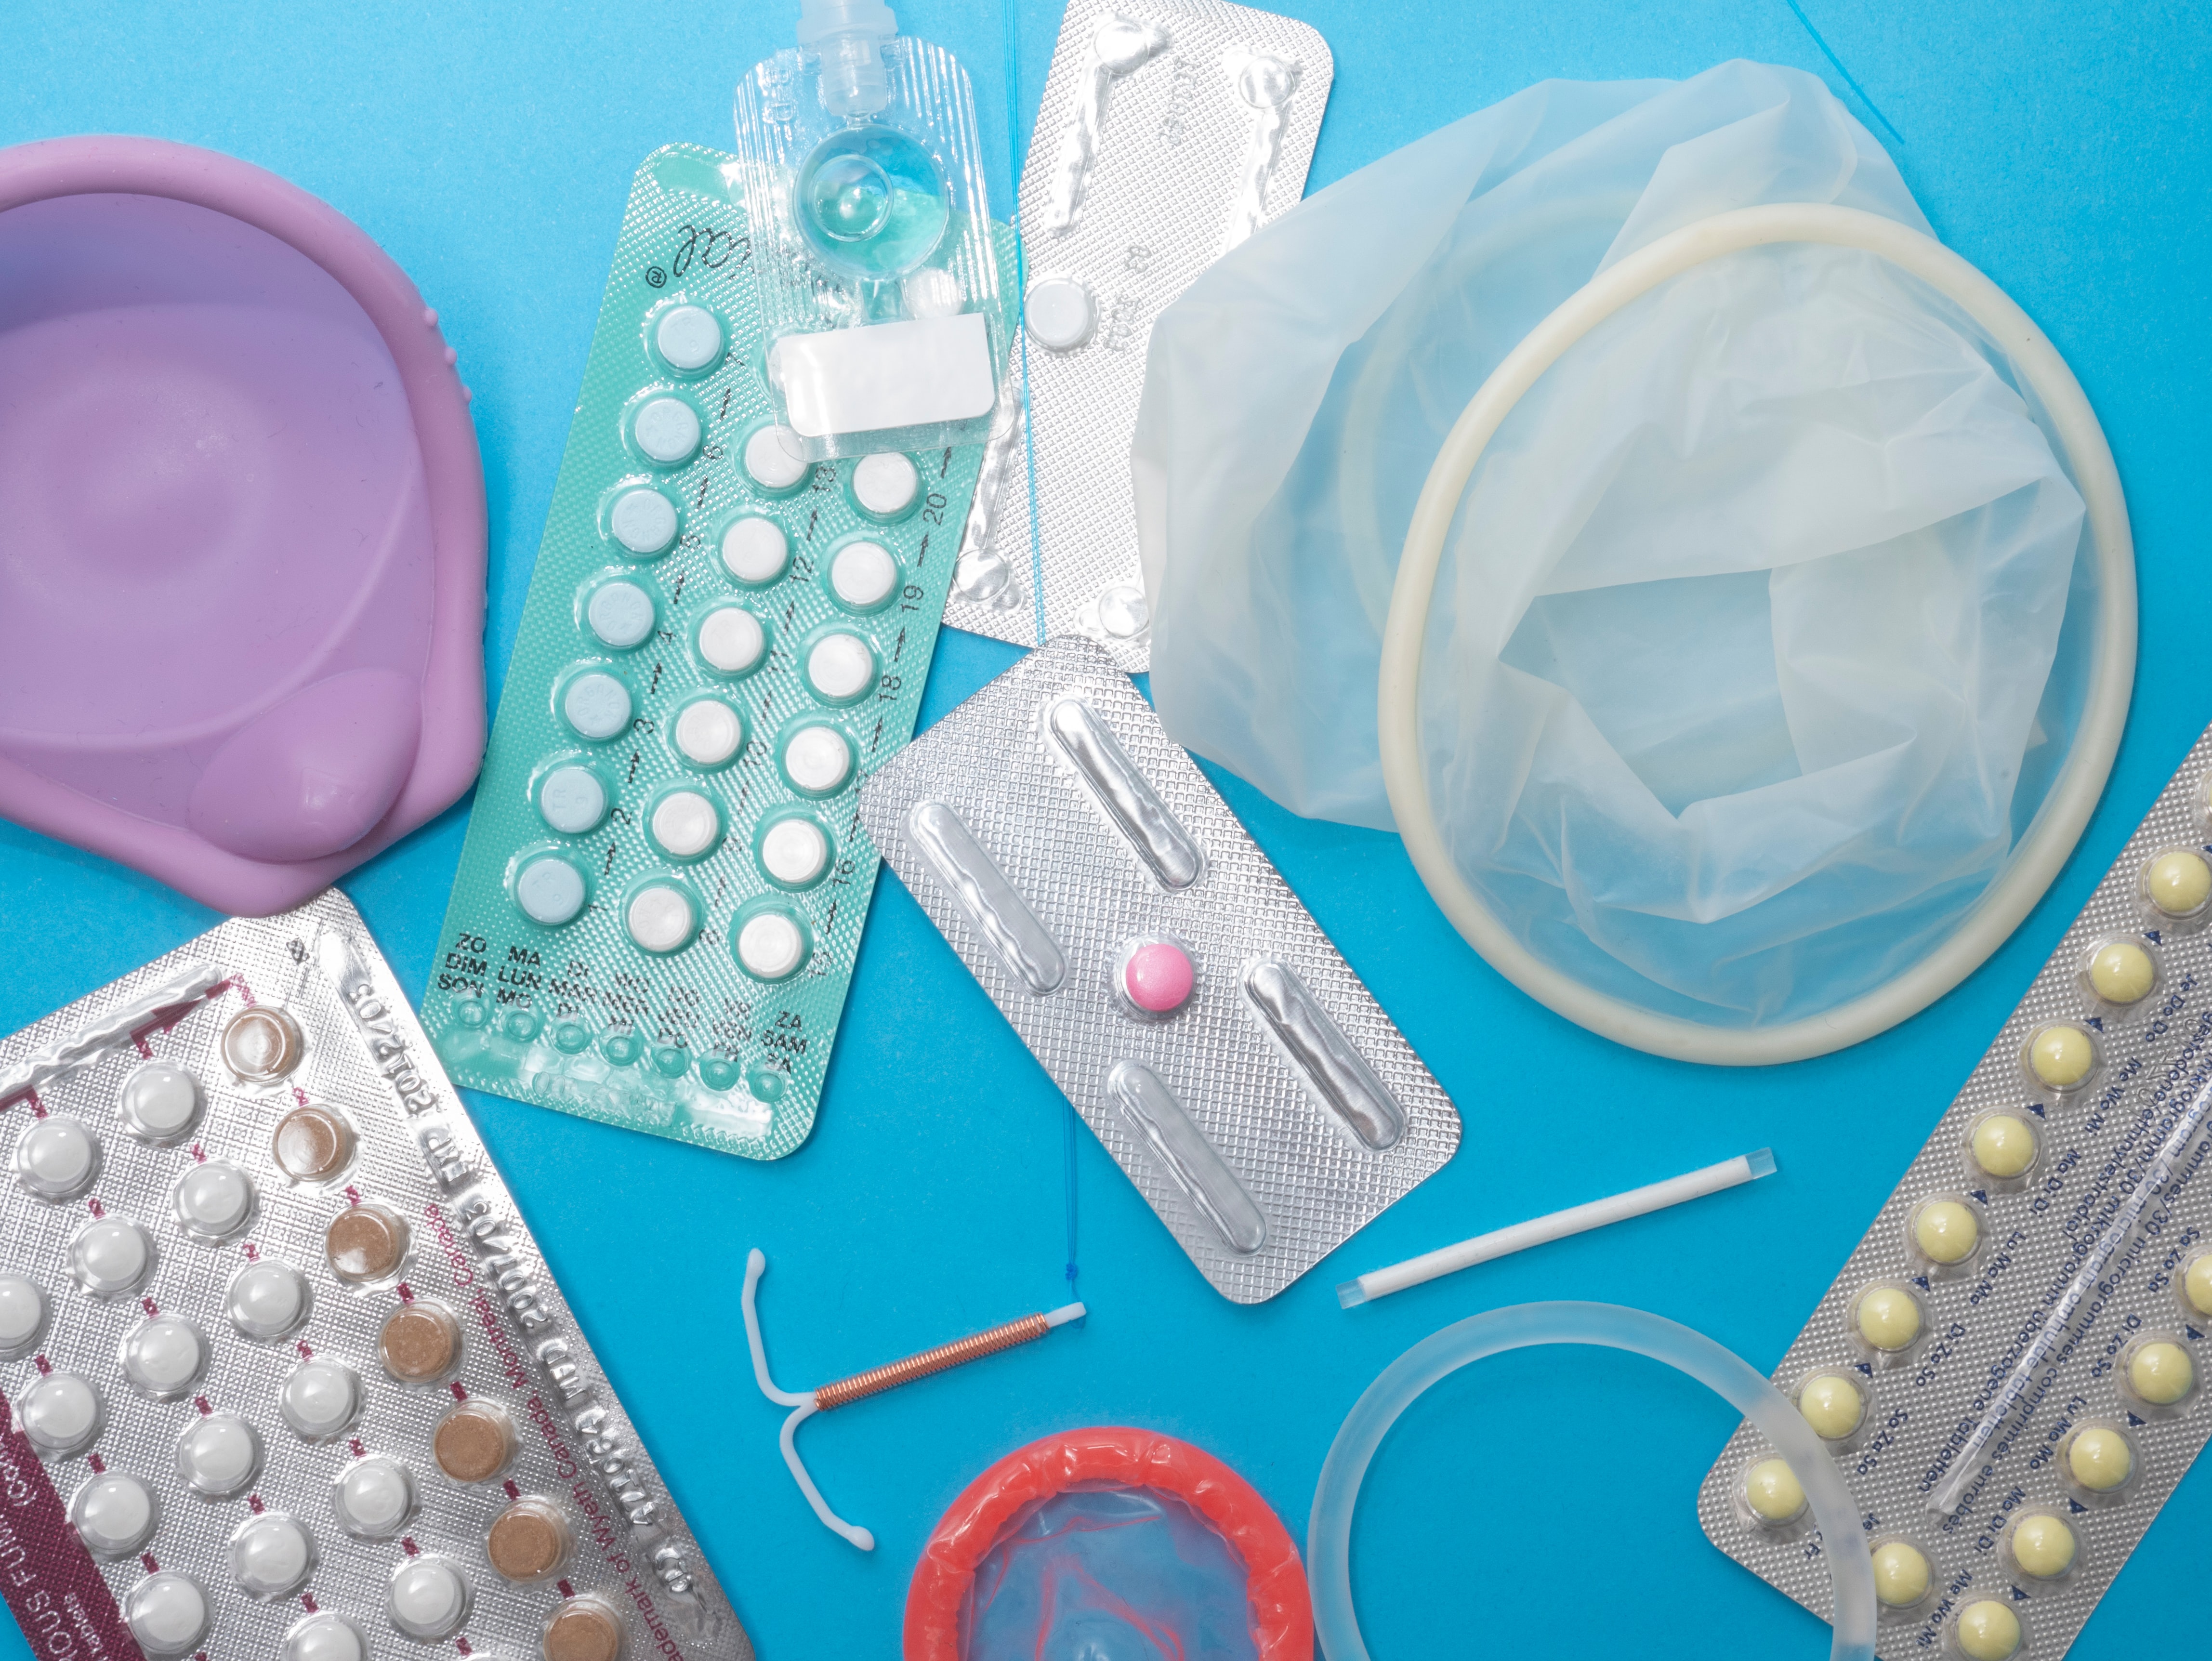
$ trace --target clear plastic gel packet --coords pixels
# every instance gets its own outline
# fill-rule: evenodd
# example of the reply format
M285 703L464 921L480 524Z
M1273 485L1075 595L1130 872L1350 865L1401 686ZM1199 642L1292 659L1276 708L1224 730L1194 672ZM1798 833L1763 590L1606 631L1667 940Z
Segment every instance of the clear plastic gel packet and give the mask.
M1214 259L1300 200L1333 80L1333 57L1316 30L1294 19L1213 0L1074 0L1063 17L1018 192L1027 277L1022 313L1025 340L1014 348L945 619L952 626L1027 646L1069 632L1099 640L1131 673L1149 666L1149 617L1139 552L1128 463L1152 321ZM1032 503L1039 532L1033 569Z
M1460 1118L1441 1087L1186 753L1164 736L1149 706L1097 643L1070 637L1033 653L932 727L863 787L860 818L885 858L1210 1282L1236 1303L1271 1298L1448 1160L1460 1142Z
M1772 1376L1832 1447L1859 1502L1875 1558L1887 1657L1937 1654L1977 1661L2063 1655L2212 1433L2212 733L2200 739L1951 1105ZM1702 1485L1699 1518L1722 1549L1823 1617L1829 1609L1828 1574L1793 1475L1747 1426L1733 1437Z
M0 1587L40 1655L245 1656L343 1661L435 1649L547 1661L749 1661L753 1649L578 1326L392 976L348 900L332 890L287 915L232 921L0 1043L0 1133L9 1139L13 1180L0 1185L0 1371L6 1390L0 1521L13 1565Z

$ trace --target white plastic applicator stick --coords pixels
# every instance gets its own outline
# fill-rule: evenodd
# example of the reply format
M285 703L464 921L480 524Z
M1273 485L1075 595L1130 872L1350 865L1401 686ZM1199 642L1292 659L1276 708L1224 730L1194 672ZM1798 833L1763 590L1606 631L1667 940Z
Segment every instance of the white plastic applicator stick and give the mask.
M1762 1149L1676 1177L1488 1232L1360 1276L1337 1287L1340 1305L1347 1309L1478 1263L1733 1187L1771 1173L1777 1168L1771 1149Z

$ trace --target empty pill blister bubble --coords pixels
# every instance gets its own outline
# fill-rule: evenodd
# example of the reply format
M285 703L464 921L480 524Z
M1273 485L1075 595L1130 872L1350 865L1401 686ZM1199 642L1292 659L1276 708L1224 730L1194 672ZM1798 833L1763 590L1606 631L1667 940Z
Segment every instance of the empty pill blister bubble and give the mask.
M723 675L739 676L752 671L760 662L766 648L766 635L760 621L751 611L741 605L726 605L709 611L702 620L696 636L699 656L708 668Z
M651 461L665 465L675 465L689 460L699 449L702 431L699 413L684 399L672 395L650 398L638 406L633 420L632 435L638 450Z
M772 982L787 978L804 965L809 952L806 934L794 917L778 909L763 909L742 921L734 949L740 966L749 974L760 980Z
M283 1661L368 1661L368 1648L358 1628L348 1619L326 1612L319 1612L295 1624L286 1635Z
M2124 1353L2123 1364L2128 1388L2142 1402L2155 1408L2172 1407L2188 1396L2195 1385L2194 1366L2187 1349L2168 1338L2138 1342Z
M2133 1006L2148 995L2156 981L2156 965L2148 952L2131 940L2112 940L2098 946L2092 953L2085 970L2092 992L2105 1002L2119 1007Z
M241 1083L270 1085L288 1076L298 1067L304 1052L304 1039L296 1022L283 1009L269 1006L252 1006L240 1012L227 1022L221 1038L221 1050L225 1065Z
M605 1599L588 1594L562 1602L547 1620L541 1643L544 1661L615 1661L623 1646L623 1628L619 1613Z
M525 863L514 878L514 892L517 906L533 922L548 928L557 928L572 921L583 910L587 896L586 879L573 862L556 855L546 855Z
M649 830L654 843L671 858L693 860L710 851L720 841L722 828L720 812L709 797L696 790L674 790L664 795L653 805L649 816Z
M432 1438L433 1457L442 1472L457 1482L471 1483L488 1482L501 1475L514 1458L517 1441L513 1419L495 1403L472 1399L453 1407L439 1422Z
M688 374L704 369L715 363L723 355L724 336L721 325L713 313L695 304L678 304L661 313L653 324L653 338L658 355L672 368Z
M750 586L765 586L782 577L790 563L789 540L781 526L763 516L747 514L732 520L723 531L718 548L725 569L734 580Z
M155 1256L152 1239L143 1228L126 1220L109 1216L85 1226L73 1238L70 1250L71 1271L80 1285L95 1298L112 1298L137 1293L151 1275Z
M81 1540L95 1556L112 1560L135 1555L153 1535L158 1518L158 1506L154 1491L136 1475L112 1471L94 1476L82 1486L71 1500L70 1516Z
M564 1512L557 1504L538 1496L525 1496L515 1500L494 1520L486 1536L487 1554L495 1571L509 1581L527 1583L542 1580L559 1571L571 1548L572 1534Z
M539 784L538 799L540 814L550 829L564 835L581 835L596 828L605 818L610 801L605 784L593 769L570 764L552 769Z
M335 1439L352 1424L360 1409L362 1396L360 1378L349 1366L325 1359L309 1359L293 1369L278 1390L277 1408L286 1424L305 1441L321 1442Z
M1927 1597L1931 1583L1931 1569L1927 1557L1916 1547L1904 1541L1889 1541L1875 1545L1871 1555L1877 1601L1886 1609L1904 1609L1916 1607Z
M413 1514L416 1501L414 1479L405 1465L388 1457L374 1456L358 1461L343 1471L334 1485L332 1498L335 1511L348 1531L365 1539L388 1539L397 1535Z
M799 436L787 429L774 425L759 428L748 436L742 451L742 468L752 484L765 492L778 494L791 490L803 482L811 471L811 464L804 458Z
M1967 1604L1960 1612L1954 1632L1958 1648L1969 1661L2007 1661L2021 1648L2023 1634L2020 1619L2008 1605L1992 1599L1981 1599Z
M2053 1091L2066 1091L2081 1085L2096 1066L2096 1050L2090 1035L2081 1028L2069 1024L2054 1024L2039 1028L2031 1035L2026 1051L2029 1069L2037 1081Z
M678 713L672 729L673 742L679 754L692 765L708 770L725 765L743 749L746 731L738 711L719 698L703 697L685 704Z
M872 517L887 520L901 517L913 508L920 494L921 478L913 459L902 453L888 452L863 456L854 467L850 480L855 504Z
M45 1290L28 1279L19 1275L0 1274L0 1360L13 1360L31 1352L46 1329L50 1311Z
M612 649L628 650L651 638L656 624L656 609L652 597L641 585L623 579L603 582L591 591L585 605L586 623L598 641Z
M850 778L853 764L852 746L845 736L837 727L820 723L808 723L795 729L786 738L781 756L782 770L793 787L804 794L818 797L833 794L842 789Z
M896 591L900 573L896 560L880 543L862 538L845 545L833 555L830 567L830 582L834 597L842 605L855 611L872 611L884 605Z
M1779 1524L1792 1522L1805 1513L1808 1502L1801 1482L1785 1460L1775 1457L1755 1463L1747 1470L1744 1488L1745 1500L1753 1516L1765 1524Z
M1859 1336L1876 1351L1894 1355L1909 1348L1919 1336L1924 1322L1920 1305L1910 1291L1900 1286L1881 1283L1868 1287L1857 1299L1853 1311L1853 1325Z
M326 1183L341 1174L351 1163L357 1142L353 1129L344 1117L331 1109L311 1104L293 1109L280 1119L271 1136L272 1157L278 1168L295 1182L308 1183Z
M763 873L778 885L791 889L803 889L818 881L827 870L830 848L826 834L813 819L802 814L788 814L769 822L760 835L757 855Z
M33 1121L17 1140L13 1158L17 1181L27 1191L41 1199L58 1202L76 1197L89 1187L100 1166L99 1141L87 1127L72 1117L56 1116Z
M2199 854L2185 849L2169 849L2156 855L2144 868L2142 879L2142 892L2155 909L2166 917L2177 920L2191 917L2201 910L2212 896L2212 867Z
M805 676L811 690L827 703L847 703L865 694L876 681L877 664L874 651L868 642L855 634L840 630L823 636L809 647L805 661Z
M629 551L643 558L662 553L674 541L679 526L679 514L675 504L658 490L641 486L622 491L608 510L608 528L614 539Z
M1797 1402L1802 1415L1818 1435L1832 1441L1847 1439L1859 1428L1864 1419L1864 1398L1861 1390L1849 1378L1838 1373L1823 1373L1808 1379L1800 1388Z
M136 1068L125 1081L118 1099L118 1110L127 1130L141 1140L159 1146L169 1146L186 1136L198 1122L202 1104L198 1082L188 1071L170 1062L154 1060Z
M262 1447L258 1434L246 1421L234 1414L215 1413L201 1415L188 1427L178 1441L176 1453L176 1469L187 1486L204 1498L226 1500L246 1490L261 1468Z
M124 1600L123 1611L134 1639L149 1656L161 1658L180 1656L196 1649L210 1629L210 1609L204 1591L191 1577L166 1570L149 1575L136 1585Z
M2066 1574L2075 1564L2079 1544L2073 1529L2066 1521L2051 1513L2035 1512L2016 1518L2008 1533L2008 1554L2022 1574L2041 1579L2055 1579Z
M468 1611L470 1597L467 1582L457 1567L440 1556L411 1556L394 1571L387 1591L387 1613L393 1626L405 1636L426 1642L442 1639L459 1630Z
M266 1513L250 1518L234 1532L229 1543L233 1574L240 1590L255 1598L288 1597L305 1582L316 1561L312 1537L302 1524L287 1515Z
M460 1351L460 1329L455 1317L441 1304L418 1299L407 1303L386 1318L379 1339L380 1357L386 1372L398 1382L428 1384L440 1380L451 1370Z
M629 729L634 709L630 690L618 677L603 671L587 671L570 678L562 693L560 707L563 719L580 737L594 742L605 741Z
M1915 1248L1934 1265L1953 1267L1974 1255L1981 1233L1978 1219L1967 1202L1945 1196L1922 1203L1911 1215L1911 1237Z
M2018 1178L2034 1165L2039 1150L2036 1131L2023 1119L2012 1114L1999 1112L1987 1115L1975 1123L1969 1135L1969 1146L1974 1163L1992 1177L2002 1179Z
M22 1433L43 1457L68 1457L83 1451L97 1439L103 1424L104 1412L101 1396L93 1382L74 1372L58 1371L40 1375L27 1390L15 1407Z
M240 1336L267 1342L287 1337L306 1322L312 1298L306 1278L290 1265L273 1259L263 1259L240 1270L232 1279L225 1296L225 1313Z
M245 1171L224 1160L209 1160L193 1165L180 1177L172 1191L173 1210L182 1230L194 1238L209 1243L223 1242L242 1231L255 1214L256 1198L253 1184Z
M623 914L625 929L631 941L641 950L658 954L673 952L689 943L698 928L698 911L688 891L670 882L648 882L636 890L628 900Z
M2065 1444L2064 1455L2067 1475L2079 1486L2093 1494L2106 1494L2126 1484L2134 1469L2133 1448L2124 1433L2111 1426L2092 1425L2076 1431Z
M173 1400L186 1393L205 1371L209 1355L207 1339L190 1321L174 1315L162 1315L148 1319L126 1335L119 1355L125 1378L141 1393L154 1400Z

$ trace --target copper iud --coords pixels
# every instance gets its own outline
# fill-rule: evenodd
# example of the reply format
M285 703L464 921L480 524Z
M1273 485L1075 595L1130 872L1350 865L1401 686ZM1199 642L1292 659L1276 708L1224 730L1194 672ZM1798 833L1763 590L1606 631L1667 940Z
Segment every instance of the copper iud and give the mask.
M742 1299L744 1323L757 1384L768 1399L793 1409L780 1433L780 1445L787 1465L820 1521L859 1548L872 1551L875 1542L870 1530L844 1522L831 1511L799 1457L795 1443L796 1427L809 1416L833 1409L931 1375L1042 1338L1053 1329L1085 1316L1085 1306L1079 1302L1023 1317L804 1392L790 1392L779 1388L769 1376L757 1309L757 1285L767 1267L764 1255L757 1249L750 1252Z

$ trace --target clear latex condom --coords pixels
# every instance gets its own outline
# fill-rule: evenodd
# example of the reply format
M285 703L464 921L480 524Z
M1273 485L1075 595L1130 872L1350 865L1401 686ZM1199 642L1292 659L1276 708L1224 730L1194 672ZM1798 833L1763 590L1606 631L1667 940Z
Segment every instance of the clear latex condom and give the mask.
M1599 1303L1558 1301L1520 1305L1485 1312L1445 1328L1408 1349L1363 1393L1341 1426L1325 1461L1310 1521L1307 1547L1316 1634L1329 1661L1370 1661L1353 1609L1350 1571L1351 1530L1358 1491L1369 1465L1391 1426L1422 1394L1451 1373L1488 1356L1522 1348L1577 1344L1626 1350L1658 1360L1704 1384L1741 1410L1801 1477L1826 1542L1837 1610L1830 1661L1873 1661L1876 1619L1873 1567L1856 1503L1830 1452L1791 1402L1739 1356L1692 1329L1646 1311Z

